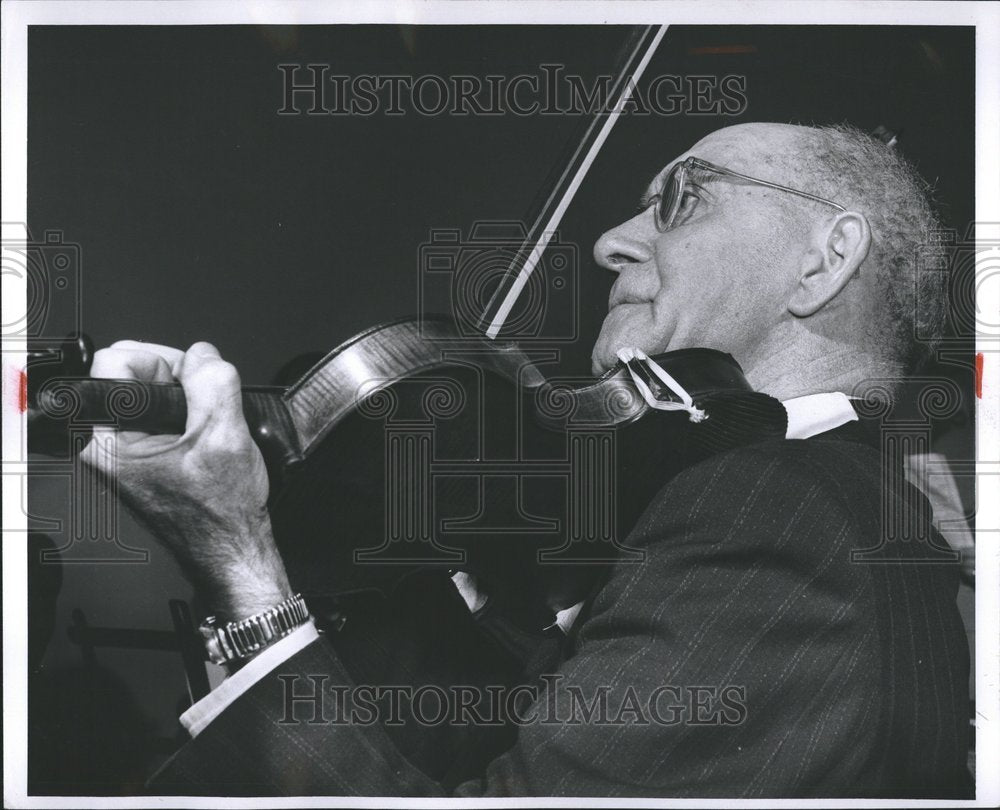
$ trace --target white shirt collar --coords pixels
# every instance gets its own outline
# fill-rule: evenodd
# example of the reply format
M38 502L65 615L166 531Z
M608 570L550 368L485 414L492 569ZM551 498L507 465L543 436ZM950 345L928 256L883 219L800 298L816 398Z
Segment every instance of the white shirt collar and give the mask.
M836 428L852 421L858 421L858 416L848 396L840 392L830 392L796 397L782 402L788 414L787 439L805 439Z

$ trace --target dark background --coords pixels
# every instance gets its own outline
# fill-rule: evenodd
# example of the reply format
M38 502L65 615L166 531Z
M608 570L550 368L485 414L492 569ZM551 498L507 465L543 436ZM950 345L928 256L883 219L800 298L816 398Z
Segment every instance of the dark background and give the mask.
M530 207L577 126L577 116L385 116L280 116L283 78L278 63L322 63L338 74L539 75L542 63L558 63L587 82L610 72L627 28L614 26L510 27L309 26L125 27L33 27L29 33L28 226L34 236L53 229L80 246L82 325L99 346L126 337L185 347L197 340L210 340L240 369L245 383L267 383L284 363L303 352L324 351L372 324L417 313L421 249L435 228L469 229L475 221L520 219ZM560 241L577 247L572 340L561 344L563 371L584 374L613 279L589 258L599 233L630 216L640 191L660 167L711 130L748 120L823 124L845 120L869 131L879 124L902 130L900 147L934 185L945 221L963 233L974 216L974 30L967 28L788 27L672 27L645 75L746 75L747 110L739 115L626 116L615 128L563 222ZM71 709L45 721L75 746L130 750L117 766L79 756L49 778L50 791L130 790L159 755L150 739L174 736L185 676L176 653L99 650L103 686L72 676L81 654L65 637L71 609L80 607L93 625L170 629L167 598L189 598L190 590L154 542L123 516L117 532L124 544L149 551L145 563L109 543L101 552L69 546L45 666L66 676L90 710ZM31 513L68 520L66 480L40 476L31 483ZM46 334L68 333L76 324L54 312ZM950 452L972 459L968 423ZM969 391L968 371L951 365L944 370ZM108 727L100 718L103 708L129 723ZM68 543L66 532L49 531L56 546Z

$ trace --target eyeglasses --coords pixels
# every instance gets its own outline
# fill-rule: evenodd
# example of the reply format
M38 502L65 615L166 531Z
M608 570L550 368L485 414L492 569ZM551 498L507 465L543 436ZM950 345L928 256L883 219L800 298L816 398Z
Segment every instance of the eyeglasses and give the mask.
M656 204L655 213L657 230L666 231L674 227L685 213L689 214L693 207L687 207L688 198L698 199L697 189L702 185L698 180L698 172L714 173L736 178L770 188L786 192L833 207L840 211L846 211L846 208L835 202L795 189L744 175L693 157L690 157L672 167L665 180L661 193L649 202Z

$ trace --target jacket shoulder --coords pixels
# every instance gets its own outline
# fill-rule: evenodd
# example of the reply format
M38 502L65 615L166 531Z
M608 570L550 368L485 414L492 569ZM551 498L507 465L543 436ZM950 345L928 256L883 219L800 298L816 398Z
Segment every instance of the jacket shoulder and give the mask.
M681 471L661 488L637 523L631 539L646 543L667 537L716 543L723 535L736 544L765 542L795 525L801 543L820 544L832 532L866 536L878 529L882 487L881 463L877 449L857 442L826 440L779 440L762 442L723 452Z

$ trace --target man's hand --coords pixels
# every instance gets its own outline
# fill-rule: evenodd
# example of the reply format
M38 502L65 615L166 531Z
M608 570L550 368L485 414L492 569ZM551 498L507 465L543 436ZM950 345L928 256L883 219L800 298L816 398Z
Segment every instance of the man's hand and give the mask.
M181 383L186 396L187 420L185 432L181 437L95 429L95 438L83 451L82 460L118 481L118 495L135 516L170 550L194 584L210 610L224 620L238 620L277 604L292 593L274 541L266 505L268 481L263 459L251 437L242 410L239 373L208 343L195 343L187 352L152 344L124 340L96 353L91 373L95 377Z

